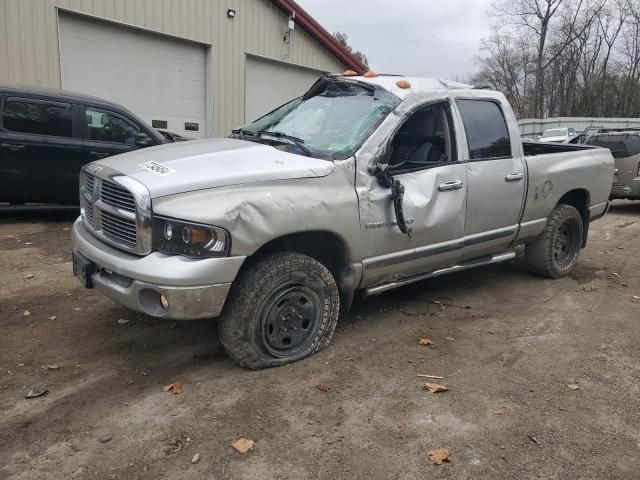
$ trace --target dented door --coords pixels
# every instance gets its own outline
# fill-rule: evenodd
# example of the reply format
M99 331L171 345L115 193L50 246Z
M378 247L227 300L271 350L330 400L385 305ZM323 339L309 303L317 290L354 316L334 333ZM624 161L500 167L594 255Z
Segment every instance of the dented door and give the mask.
M394 176L405 186L403 205L406 221L411 230L410 236L401 232L398 227L390 190L382 186L374 178L368 191L359 191L361 219L367 244L366 250L368 254L363 263L364 286L370 286L429 271L457 263L461 251L466 209L466 176L465 165L457 163Z

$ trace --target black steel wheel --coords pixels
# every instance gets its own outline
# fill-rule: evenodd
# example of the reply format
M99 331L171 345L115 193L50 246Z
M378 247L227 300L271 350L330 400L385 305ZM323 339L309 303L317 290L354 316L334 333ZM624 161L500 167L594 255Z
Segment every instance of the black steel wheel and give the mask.
M525 252L528 267L533 273L550 278L557 278L568 275L576 263L581 249L584 229L583 218L574 206L560 204L552 211L544 231L534 242L527 244Z
M294 253L276 253L254 260L248 264L233 285L222 314L219 331L220 339L224 349L231 358L245 368L260 369L289 363L309 356L328 345L335 330L340 308L340 296L335 280L325 266L310 257Z
M284 288L273 296L273 298L262 311L262 329L265 348L273 355L279 357L295 355L306 348L312 340L320 324L322 308L318 295L313 291L301 285L284 286Z

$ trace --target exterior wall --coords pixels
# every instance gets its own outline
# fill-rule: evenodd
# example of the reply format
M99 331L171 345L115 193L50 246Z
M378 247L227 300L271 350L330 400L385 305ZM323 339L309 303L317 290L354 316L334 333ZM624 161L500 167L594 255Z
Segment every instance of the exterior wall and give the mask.
M555 128L564 128L573 127L579 133L588 127L593 126L609 128L640 128L640 118L605 118L573 117L555 117L557 118L537 119L523 119L518 122L521 134L528 138L535 138L543 133L544 130Z
M249 53L326 71L341 71L345 66L297 24L290 46L284 44L283 37L287 27L287 15L267 0L0 0L0 82L57 88L61 87L57 18L57 10L86 14L210 45L208 79L213 89L213 130L215 135L225 135L230 129L243 123L244 112L245 54ZM236 9L236 18L230 19L226 14L228 8Z

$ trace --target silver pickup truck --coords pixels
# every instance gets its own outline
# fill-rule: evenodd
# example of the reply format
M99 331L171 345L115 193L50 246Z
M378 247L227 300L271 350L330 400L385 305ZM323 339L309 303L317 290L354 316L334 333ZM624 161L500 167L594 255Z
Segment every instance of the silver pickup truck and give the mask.
M324 76L306 93L225 138L159 146L96 161L83 168L81 179L81 215L73 227L73 273L87 286L134 310L169 319L194 319L220 316L219 335L226 352L241 366L254 369L279 365L309 356L329 344L340 315L346 314L356 293L373 295L431 277L513 259L516 246L524 245L530 271L553 279L569 274L585 244L590 222L606 213L615 163L608 149L521 141L513 112L502 94L442 80L373 76Z

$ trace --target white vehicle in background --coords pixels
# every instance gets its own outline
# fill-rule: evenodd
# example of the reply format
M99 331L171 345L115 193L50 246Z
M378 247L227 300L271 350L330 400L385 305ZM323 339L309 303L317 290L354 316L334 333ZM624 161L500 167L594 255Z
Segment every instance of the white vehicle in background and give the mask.
M548 143L568 143L576 136L576 132L575 128L569 127L567 128L558 128L545 130L541 136L537 140L541 142Z

